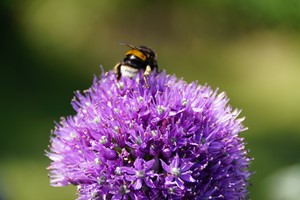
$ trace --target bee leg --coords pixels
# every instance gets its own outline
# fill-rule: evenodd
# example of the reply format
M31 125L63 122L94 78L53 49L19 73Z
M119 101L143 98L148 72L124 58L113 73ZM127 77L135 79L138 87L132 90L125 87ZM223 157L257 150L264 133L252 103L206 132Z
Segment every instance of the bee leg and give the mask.
M119 81L121 77L121 63L117 63L119 64L116 64L114 68L114 72L116 75L117 81Z
M152 71L150 66L148 65L147 65L145 70L143 74L144 79L147 89L149 87L148 82L146 77L152 72L150 71Z

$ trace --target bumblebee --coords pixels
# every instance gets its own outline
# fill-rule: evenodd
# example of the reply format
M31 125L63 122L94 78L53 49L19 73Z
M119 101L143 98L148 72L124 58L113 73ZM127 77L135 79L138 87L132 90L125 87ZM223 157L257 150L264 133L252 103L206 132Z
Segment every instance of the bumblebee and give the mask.
M131 48L130 50L125 53L125 58L114 67L114 69L116 76L117 80L120 80L121 76L124 76L132 78L136 76L139 72L141 70L143 70L143 74L146 85L147 83L146 78L153 70L157 71L158 69L156 58L156 55L153 50L145 46L136 46L120 43L127 46Z

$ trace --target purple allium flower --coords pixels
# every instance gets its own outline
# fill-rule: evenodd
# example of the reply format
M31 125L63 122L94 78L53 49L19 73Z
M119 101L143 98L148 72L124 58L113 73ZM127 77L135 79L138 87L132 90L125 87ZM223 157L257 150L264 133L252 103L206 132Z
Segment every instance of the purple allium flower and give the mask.
M197 181L192 177L192 172L193 171L189 170L194 164L195 163L189 162L189 159L187 159L187 162L182 161L185 159L180 159L178 155L176 155L172 160L170 166L168 166L162 159L161 161L162 167L168 174L168 175L165 180L166 185L171 185L175 183L177 186L179 188L183 190L185 189L184 183L187 182L193 182Z
M238 134L246 129L242 124L243 118L238 118L240 111L232 109L228 104L228 99L225 94L214 91L208 86L201 86L196 83L187 83L173 76L166 75L165 71L159 73L152 73L147 77L148 85L147 88L141 73L134 79L123 77L118 82L113 72L103 73L99 79L95 78L92 87L82 94L77 92L72 104L77 113L72 117L63 118L52 133L50 150L46 155L53 161L49 167L52 186L65 186L71 184L78 186L78 200L125 199L247 199L248 195L247 188L250 174L248 167L251 160L247 155L243 140Z

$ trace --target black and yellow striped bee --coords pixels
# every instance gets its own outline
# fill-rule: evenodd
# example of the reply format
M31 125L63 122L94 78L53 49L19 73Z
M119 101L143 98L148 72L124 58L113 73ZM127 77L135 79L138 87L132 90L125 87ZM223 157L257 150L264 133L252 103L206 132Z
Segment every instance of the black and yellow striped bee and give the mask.
M153 70L157 71L158 69L156 58L156 55L153 50L145 46L135 46L127 44L121 43L131 48L130 50L125 53L125 58L114 67L114 72L115 70L117 80L120 80L121 76L124 76L132 78L136 76L139 72L141 70L143 70L143 75L146 83L147 85L146 76L148 76Z

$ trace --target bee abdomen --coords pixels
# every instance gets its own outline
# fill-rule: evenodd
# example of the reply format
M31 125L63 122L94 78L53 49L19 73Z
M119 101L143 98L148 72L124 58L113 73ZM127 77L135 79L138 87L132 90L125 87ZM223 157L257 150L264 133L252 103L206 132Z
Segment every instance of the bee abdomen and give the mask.
M120 67L120 71L122 75L123 76L132 78L136 76L138 74L139 70L138 68L135 68L131 66L125 65L121 65Z

